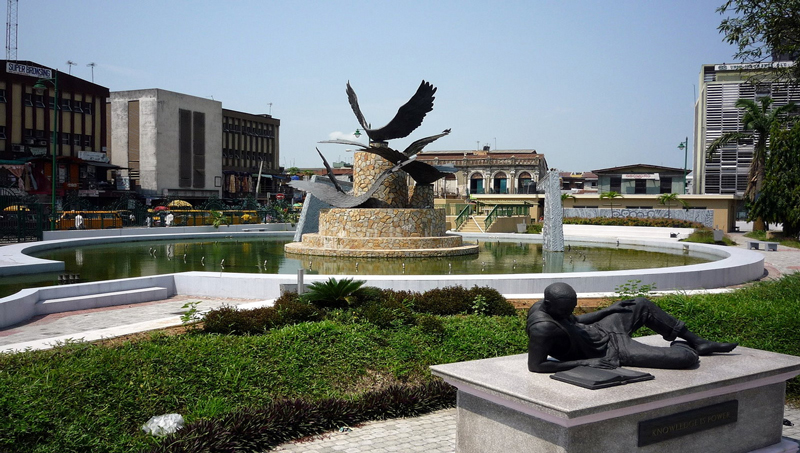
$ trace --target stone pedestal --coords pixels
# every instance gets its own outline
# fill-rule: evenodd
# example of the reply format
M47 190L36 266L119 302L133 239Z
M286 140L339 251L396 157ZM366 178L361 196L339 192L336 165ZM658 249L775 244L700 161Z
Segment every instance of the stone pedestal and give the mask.
M377 155L361 151L355 153L353 165L353 196L358 196L367 192L372 185L385 170L392 168L393 164ZM405 172L396 172L388 177L372 195L375 208L406 208L408 203L408 192L407 177Z
M445 212L441 209L429 209L357 208L345 209L336 208L319 211L319 233L304 233L301 242L288 243L285 247L286 253L325 256L372 257L429 257L473 254L478 252L478 246L473 244L464 245L460 235L446 235L445 222Z
M798 451L797 444L781 437L786 380L800 374L800 358L740 347L732 353L703 357L697 369L683 370L641 369L655 375L654 380L596 390L589 390L551 379L549 374L530 373L527 369L527 354L433 366L432 372L458 388L458 413L456 451L460 453L492 451L589 453L600 452L665 452L696 453L717 452L740 453L789 453ZM650 336L638 340L648 344L669 346L659 336Z

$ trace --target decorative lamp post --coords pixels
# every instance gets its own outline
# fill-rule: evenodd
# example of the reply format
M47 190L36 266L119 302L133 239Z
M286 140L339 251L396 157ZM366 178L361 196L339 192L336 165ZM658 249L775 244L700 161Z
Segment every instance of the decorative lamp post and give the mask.
M52 84L54 88L53 114L54 118L52 144L51 193L51 231L56 230L56 214L57 216L56 197L57 163L56 156L58 140L58 123L59 119L58 111L59 107L58 76L58 70L54 70L54 77L51 79L44 78L37 81L33 88L37 95L43 95L47 88L46 83Z
M686 194L687 186L687 168L688 146L688 137L686 137L685 141L680 143L677 148L684 151L685 157L684 163L683 184L683 194Z

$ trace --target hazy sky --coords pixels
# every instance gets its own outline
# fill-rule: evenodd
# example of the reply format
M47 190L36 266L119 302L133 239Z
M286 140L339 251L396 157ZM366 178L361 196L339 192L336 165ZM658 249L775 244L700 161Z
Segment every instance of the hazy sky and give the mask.
M324 1L20 0L18 10L18 58L69 71L68 59L76 63L70 73L91 81L90 63L94 61L94 81L114 91L158 88L221 101L224 108L253 113L270 113L281 121L281 166L321 167L315 145L332 161L352 159L345 146L316 144L332 137L349 137L359 126L346 99L345 86L349 79L356 92L366 119L375 127L385 125L424 79L438 87L433 111L410 137L389 143L400 150L412 141L452 127L452 133L429 146L426 150L472 150L487 144L494 149L534 149L546 156L549 165L565 171L581 171L639 163L683 167L685 157L676 145L693 134L693 110L701 64L732 62L733 47L723 43L717 28L722 18L715 10L723 0L505 1Z

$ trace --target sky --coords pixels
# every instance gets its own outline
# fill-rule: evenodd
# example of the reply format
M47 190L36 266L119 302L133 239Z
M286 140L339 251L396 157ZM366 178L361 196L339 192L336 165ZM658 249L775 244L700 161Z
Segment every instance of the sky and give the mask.
M550 167L577 172L639 163L684 168L684 153L677 146L689 137L689 170L699 72L703 64L733 62L734 47L725 43L717 28L724 17L715 11L724 0L504 1L406 1L106 0L18 0L17 59L32 61L94 82L115 91L157 88L220 101L224 108L255 114L268 113L280 120L281 166L322 167L315 146L331 161L353 161L347 146L316 143L333 138L353 139L359 125L344 93L348 80L356 91L363 114L374 128L388 123L424 79L437 87L434 109L409 137L390 141L390 146L401 151L413 141L451 128L452 133L428 146L425 150L474 150L487 145L498 150L533 149L545 156Z

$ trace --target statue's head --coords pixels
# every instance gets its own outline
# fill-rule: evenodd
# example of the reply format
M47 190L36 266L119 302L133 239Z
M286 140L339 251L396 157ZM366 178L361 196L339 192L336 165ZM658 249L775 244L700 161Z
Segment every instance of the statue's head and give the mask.
M577 305L577 295L574 289L568 284L559 282L549 285L544 292L544 308L546 312L556 319L563 319L569 317Z

